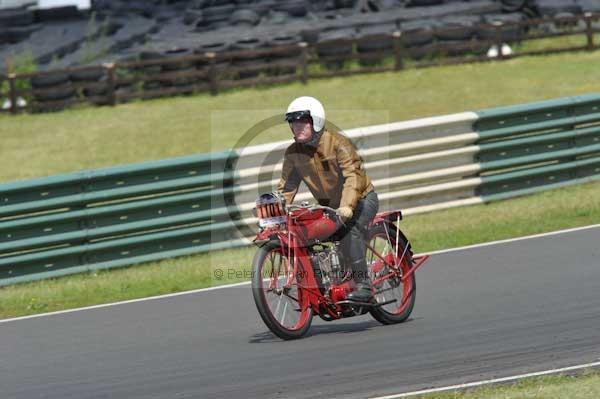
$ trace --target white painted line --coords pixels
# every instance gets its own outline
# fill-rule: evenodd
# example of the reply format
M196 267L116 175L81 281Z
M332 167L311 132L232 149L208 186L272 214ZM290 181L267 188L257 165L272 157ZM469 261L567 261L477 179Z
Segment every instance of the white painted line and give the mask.
M224 288L238 287L241 286L250 285L250 281L246 281L238 283L205 288L175 293L149 297L104 304L72 309L33 315L19 317L8 319L0 320L0 324L9 322L57 315L89 310L105 308L119 305L169 298L216 290Z
M0 320L0 324L9 322L50 316L70 313L116 306L119 305L174 297L235 287L249 285L250 281L199 289L163 295L104 304L53 312L32 315ZM476 248L502 244L531 239L580 231L597 228L600 228L600 224L592 225L546 233L516 238L466 246L420 254L416 255L435 255L466 250Z
M436 255L467 250L472 249L484 247L509 243L525 240L541 238L556 235L564 234L581 231L593 229L600 228L600 224L595 224L597 225L592 225L574 228L539 234L521 237L476 244L460 247L442 250L434 251L426 253L420 255Z
M594 362L596 363L591 363L574 366L531 373L507 377L462 384L438 388L429 389L398 394L386 396L373 397L370 399L394 399L427 394L469 388L479 387L485 385L500 383L528 378L560 373L577 370L596 367L600 367L600 362Z

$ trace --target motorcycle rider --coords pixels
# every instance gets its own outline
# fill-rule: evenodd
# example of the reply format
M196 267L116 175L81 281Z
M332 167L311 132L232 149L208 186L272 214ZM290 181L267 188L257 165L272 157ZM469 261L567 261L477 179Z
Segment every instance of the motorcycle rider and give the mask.
M362 161L351 141L340 133L325 128L325 111L323 106L316 98L304 96L295 99L289 104L285 117L292 131L295 142L289 146L285 152L281 177L277 189L284 197L287 204L291 204L298 190L299 185L303 180L320 205L337 208L337 214L346 223L340 242L343 254L351 266L356 287L348 296L349 301L367 302L372 300L373 296L365 258L366 252L365 234L379 207L378 198L373 186L364 169Z

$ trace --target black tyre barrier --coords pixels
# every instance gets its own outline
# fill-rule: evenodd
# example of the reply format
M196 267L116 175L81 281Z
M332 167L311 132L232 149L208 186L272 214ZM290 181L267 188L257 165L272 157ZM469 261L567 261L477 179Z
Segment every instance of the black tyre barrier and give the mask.
M255 3L249 4L245 7L252 10L257 13L260 17L263 17L267 15L271 10L273 6L274 5L270 2L262 2L258 3Z
M216 6L203 9L203 14L204 18L210 21L214 21L227 20L231 14L235 11L235 6L231 4Z
M523 25L519 25L520 22L524 21L525 17L523 14L517 13L511 14L493 14L484 16L483 20L484 24L479 27L477 31L477 37L483 40L495 41L498 28L493 25L499 22L504 25L500 28L500 39L504 42L513 42L521 40L525 33L525 29Z
M249 55L240 54L232 56L232 64L237 67L252 67L266 61L266 56L258 55ZM231 44L230 50L234 51L251 50L258 49L265 46L265 42L257 38L243 38ZM242 71L238 72L238 79L245 79L258 76L261 71L252 70L247 71Z
M63 6L46 9L39 9L34 11L35 20L40 22L53 21L72 19L78 19L82 17L82 15L79 11L76 6Z
M435 5L436 5L444 3L444 0L410 0L404 4L408 7L428 6Z
M280 3L276 3L274 9L277 11L282 11L287 13L293 17L302 17L306 15L308 10L306 4L303 0L295 0L297 1L291 0L293 1L285 1Z
M108 88L104 80L104 84L92 87L85 87L82 91L83 95L86 97L93 97L102 96L106 95L108 91Z
M139 53L139 61L152 61L156 60L157 61L162 60L166 57L163 54L157 51L143 51ZM143 73L148 75L157 74L162 72L162 65L159 63L153 64L141 66L135 69Z
M457 57L469 55L481 55L486 53L489 47L487 44L483 43L463 41L461 40L451 40L449 41L442 41L438 42L439 50L435 53L441 56Z
M102 68L95 68L91 69L87 69L75 71L70 72L69 76L71 81L76 82L95 82L99 81L106 76L106 71Z
M600 12L600 2L597 0L578 0L577 2L581 9L583 13L587 12L596 13Z
M260 17L255 11L248 9L241 9L234 11L229 19L232 25L242 26L246 26L250 27L255 25L259 23Z
M575 19L575 15L571 13L567 12L561 12L554 15L553 30L558 31L570 30L571 31L575 30L584 31L586 27L585 21L579 19Z
M373 66L379 64L386 57L385 53L392 54L394 46L394 40L392 36L392 33L397 30L396 26L391 24L381 25L360 28L359 37L357 41L356 49L359 56L359 63L364 66ZM374 57L372 53L381 53ZM362 57L361 55L366 55Z
M183 87L191 85L199 81L199 77L187 76L183 76L179 77L174 77L168 80L163 82L163 87ZM196 67L193 65L189 67L175 72L182 74L192 73L197 71Z
M162 66L162 71L176 71L190 69L190 68L195 69L194 61L190 60L185 61L164 63ZM193 55L193 51L189 49L185 48L180 48L176 47L167 50L163 52L164 59L175 58L180 58Z
M224 52L228 50L230 45L226 42L215 42L211 43L206 43L201 45L193 51L196 54L200 54L213 53L217 54L217 57L215 60L215 65L220 68L225 67L230 64L230 58L220 57L219 58L218 54ZM197 68L204 69L208 62L200 61L197 64Z
M336 9L353 8L354 6L354 0L335 0L334 2L334 6Z
M152 18L156 15L156 11L152 4L148 4L147 2L141 1L128 1L125 5L122 11L125 11L129 13L137 14L143 16L147 18Z
M14 27L10 27L3 31L0 31L0 44L15 44L23 41L29 38L33 32L39 28L39 26L31 25L30 26Z
M13 27L26 26L32 24L34 21L34 16L32 11L23 9L6 9L4 10L0 10L0 27Z
M203 19L203 14L202 10L196 9L187 9L184 14L183 21L184 25L195 25Z
M451 41L468 40L474 36L476 31L476 26L481 23L481 19L476 16L470 16L449 16L441 19L439 23L434 30L434 34L439 40Z
M435 22L427 20L418 21L411 21L405 22L400 25L400 29L402 33L401 39L404 46L407 47L411 47L425 45L431 43L434 39L434 31L433 29Z
M415 60L420 60L433 54L433 50L431 46L427 45L423 46L417 46L405 47L403 50L403 56Z
M282 50L278 50L269 56L269 61L275 63L283 61L288 61L295 62L299 65L302 55L302 50L298 44L302 41L300 36L296 35L288 35L283 34L273 37L268 43L268 47L275 47L290 46L289 49ZM267 70L267 73L271 75L291 75L296 74L297 66L281 67L276 66Z
M123 28L123 23L112 20L106 20L108 21L103 21L101 29L102 29L102 33L107 36L111 36L113 35L122 28Z
M530 1L531 0L502 0L502 10L505 12L514 12L523 10L525 7L529 5Z
M320 34L320 30L316 28L308 28L300 31L300 35L303 41L307 43L312 45L317 43L319 39Z
M69 81L69 75L65 72L53 72L46 74L33 76L31 79L31 84L33 89L42 88L46 88L64 84Z
M62 84L42 89L33 89L32 93L35 100L43 102L44 101L53 101L64 100L74 97L76 92L70 82L67 82Z
M316 46L317 55L325 59L322 63L327 69L336 70L342 69L347 62L344 60L340 60L328 59L326 58L344 57L351 56L353 52L353 44L351 40L355 38L355 31L352 29L342 29L323 33L320 37L320 39Z
M568 13L577 14L581 14L581 7L573 0L536 0L536 7L539 13L543 16L553 16L559 13L568 12Z

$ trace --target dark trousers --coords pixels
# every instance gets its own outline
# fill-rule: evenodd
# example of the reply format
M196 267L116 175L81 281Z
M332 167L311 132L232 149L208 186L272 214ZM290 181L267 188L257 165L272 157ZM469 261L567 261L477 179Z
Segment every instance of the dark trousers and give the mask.
M340 245L346 264L352 268L354 279L357 282L368 282L369 280L366 259L366 236L367 228L374 218L379 208L378 195L374 192L370 192L363 199L359 200L355 209L353 216L346 224L338 234L340 238Z

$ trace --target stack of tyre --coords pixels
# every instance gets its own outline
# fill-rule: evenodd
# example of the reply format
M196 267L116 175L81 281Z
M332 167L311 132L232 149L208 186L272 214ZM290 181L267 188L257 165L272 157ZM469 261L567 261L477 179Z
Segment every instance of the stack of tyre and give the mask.
M542 17L548 17L557 21L543 25L546 30L553 33L557 33L566 30L571 30L576 29L581 30L585 29L585 22L580 19L578 20L574 17L579 16L585 13L600 13L600 1L594 0L536 0L533 2L535 11Z
M32 11L24 9L0 9L0 46L6 44L15 44L26 40L40 26L34 23L34 15Z
M36 112L41 112L58 111L67 108L76 102L76 91L67 72L57 71L38 75L31 78L32 96L32 109Z

